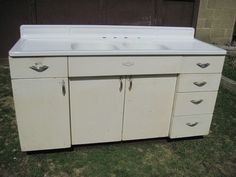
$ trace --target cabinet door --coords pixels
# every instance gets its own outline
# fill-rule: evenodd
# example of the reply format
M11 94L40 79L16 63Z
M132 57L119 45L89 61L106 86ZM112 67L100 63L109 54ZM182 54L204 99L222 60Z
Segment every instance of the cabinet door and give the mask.
M104 142L119 141L121 140L122 124L123 109L124 91L123 80L120 80L119 77L101 77L97 78L84 78L72 79L70 82L70 90L71 112L72 143L73 144L82 144Z
M125 107L124 112L123 135L123 140L139 139L159 137L163 137L168 136L170 120L171 116L173 102L175 89L176 77L135 77L130 80L127 78L126 85Z
M45 78L43 79L20 79L12 80L12 84L14 97L16 114L19 134L22 151L40 150L47 149L63 148L71 146L70 137L69 112L68 83L68 79L64 78Z

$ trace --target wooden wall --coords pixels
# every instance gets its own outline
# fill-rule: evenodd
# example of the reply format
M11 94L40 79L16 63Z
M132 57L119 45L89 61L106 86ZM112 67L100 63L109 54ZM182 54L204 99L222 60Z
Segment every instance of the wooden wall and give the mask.
M23 24L89 24L124 25L142 25L165 26L179 26L196 27L197 13L199 4L199 0L0 0L0 60L8 58L8 50L12 47L19 37L19 27Z

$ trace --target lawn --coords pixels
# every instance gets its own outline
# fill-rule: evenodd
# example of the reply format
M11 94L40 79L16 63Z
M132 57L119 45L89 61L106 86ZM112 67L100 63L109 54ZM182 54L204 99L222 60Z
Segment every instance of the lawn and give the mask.
M13 177L67 177L71 176L98 177L157 177L155 176L188 177L211 177L236 176L236 96L224 89L220 88L210 134L203 138L193 138L170 141L169 139L157 139L138 141L126 142L92 145L76 146L68 150L45 151L30 153L22 153L20 149L18 137L10 83L9 68L5 66L0 66L0 176Z
M236 56L230 55L226 56L226 57L224 65L223 75L235 81L236 81Z

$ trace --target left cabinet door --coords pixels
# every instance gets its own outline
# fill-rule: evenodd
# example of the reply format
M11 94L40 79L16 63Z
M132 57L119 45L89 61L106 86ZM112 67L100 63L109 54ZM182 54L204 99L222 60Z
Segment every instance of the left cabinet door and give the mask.
M117 141L121 141L122 125L123 109L125 81L124 79L117 77L92 77L90 78L77 78L70 80L70 91L71 113L71 124L72 140L72 144L83 144L96 143Z
M18 129L20 140L21 147L22 151L42 150L47 149L65 148L71 146L70 135L69 103L68 90L68 78L43 78L41 79L16 79L12 80L12 84Z

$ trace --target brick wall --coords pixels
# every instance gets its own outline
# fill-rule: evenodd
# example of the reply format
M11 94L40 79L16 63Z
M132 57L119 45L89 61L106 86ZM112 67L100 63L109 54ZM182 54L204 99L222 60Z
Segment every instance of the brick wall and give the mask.
M204 41L217 44L229 44L232 40L233 31L236 17L236 0L201 0L200 3L198 16L196 32L196 38L197 38Z

